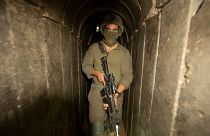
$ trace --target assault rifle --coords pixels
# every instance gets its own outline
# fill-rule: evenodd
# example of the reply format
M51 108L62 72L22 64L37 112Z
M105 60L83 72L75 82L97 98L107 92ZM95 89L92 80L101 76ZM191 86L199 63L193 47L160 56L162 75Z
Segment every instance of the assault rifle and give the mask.
M120 118L119 110L116 109L116 103L115 105L114 95L116 92L117 88L114 81L115 80L113 74L110 74L108 69L107 60L107 56L105 56L101 58L102 66L103 70L105 75L104 74L105 83L106 83L104 88L102 89L101 93L102 97L104 97L103 101L108 104L108 108L107 112L108 116L108 125L109 129L111 132L115 132L116 136L119 136L119 132Z

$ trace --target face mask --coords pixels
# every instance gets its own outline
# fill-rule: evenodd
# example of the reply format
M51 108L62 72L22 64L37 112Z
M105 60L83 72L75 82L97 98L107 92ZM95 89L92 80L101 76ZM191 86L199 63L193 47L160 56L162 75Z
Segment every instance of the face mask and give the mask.
M109 31L106 29L104 29L104 40L105 44L108 44L106 45L110 47L116 44L117 43L117 39L119 35L119 32L115 32Z

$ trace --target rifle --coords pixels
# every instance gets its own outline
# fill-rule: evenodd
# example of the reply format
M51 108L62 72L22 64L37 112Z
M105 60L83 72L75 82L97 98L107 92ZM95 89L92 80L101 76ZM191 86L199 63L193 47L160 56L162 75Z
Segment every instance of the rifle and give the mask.
M103 70L105 75L104 74L105 83L106 83L104 88L102 89L101 93L102 97L104 97L103 101L108 104L107 115L108 113L108 125L109 129L111 132L115 132L116 136L119 136L119 132L120 118L119 110L116 109L116 103L115 105L114 95L116 92L117 88L114 81L115 80L113 74L110 74L108 68L107 60L107 56L105 56L101 58L102 66Z

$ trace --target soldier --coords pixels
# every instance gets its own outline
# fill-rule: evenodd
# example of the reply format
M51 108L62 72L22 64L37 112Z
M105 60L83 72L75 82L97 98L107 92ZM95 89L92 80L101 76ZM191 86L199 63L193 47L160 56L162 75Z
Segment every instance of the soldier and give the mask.
M116 101L116 104L120 111L121 114L122 110L123 95L121 95L130 85L132 81L133 77L132 68L132 62L130 54L128 50L117 41L118 37L122 35L123 31L123 24L121 19L118 15L112 14L108 14L110 15L105 16L101 25L100 30L104 38L100 42L107 54L107 58L109 70L110 73L113 73L115 79L115 83L117 86L117 92L114 96ZM92 123L91 134L93 136L104 136L104 121L108 118L105 110L108 106L103 104L103 101L100 92L103 88L105 84L104 75L103 70L101 64L101 58L105 55L101 51L98 43L93 43L89 48L86 53L83 59L82 66L83 71L87 76L89 78L93 78L90 91L88 95L89 107L89 114L91 125Z

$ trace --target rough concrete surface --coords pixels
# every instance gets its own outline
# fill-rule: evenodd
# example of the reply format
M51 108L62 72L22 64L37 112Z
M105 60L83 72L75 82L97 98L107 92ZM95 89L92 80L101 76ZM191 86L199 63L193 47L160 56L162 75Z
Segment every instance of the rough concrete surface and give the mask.
M210 21L209 0L127 0L116 1L108 0L95 1L91 0L15 0L0 0L0 135L5 136L65 136L69 135L74 136L88 136L90 131L90 125L88 121L88 105L87 96L90 86L90 80L86 79L81 70L81 65L82 59L86 51L92 42L98 41L102 36L95 32L96 26L100 23L103 16L109 13L115 13L121 16L124 20L125 32L119 40L124 45L130 50L133 61L133 68L134 78L130 88L126 91L124 96L123 115L122 123L124 124L127 136L210 136L210 111L209 72L210 62L209 57Z

